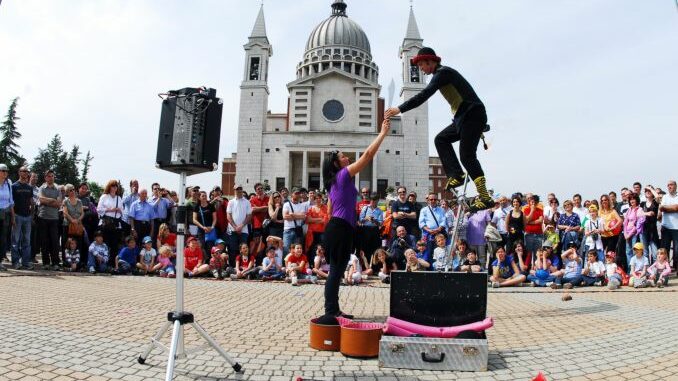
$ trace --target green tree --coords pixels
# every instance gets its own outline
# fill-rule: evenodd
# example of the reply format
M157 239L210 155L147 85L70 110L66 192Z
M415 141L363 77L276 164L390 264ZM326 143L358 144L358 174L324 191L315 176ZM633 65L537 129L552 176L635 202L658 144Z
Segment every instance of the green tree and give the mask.
M86 155L82 162L83 166L81 178L81 182L88 182L88 178L89 170L91 165L91 161L95 158L91 155L90 151L87 151Z
M96 182L94 181L89 181L88 184L91 196L96 200L98 201L103 192L103 187Z
M19 98L17 97L12 100L4 120L0 126L0 147L3 147L0 151L0 163L5 163L9 168L9 172L12 177L16 176L18 168L26 163L26 161L18 151L19 147L17 140L21 138L21 134L18 130L17 121L20 119L17 115L17 111L16 110Z

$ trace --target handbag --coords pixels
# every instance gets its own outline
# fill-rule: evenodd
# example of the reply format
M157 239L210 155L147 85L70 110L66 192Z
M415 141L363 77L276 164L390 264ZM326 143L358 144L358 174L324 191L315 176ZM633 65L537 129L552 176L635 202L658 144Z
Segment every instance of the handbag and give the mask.
M295 233L295 234L298 239L302 239L304 237L303 228L303 222L302 225L297 225L297 220L295 219L293 220L295 227L294 229ZM293 206L293 205L288 199L287 204L288 202L293 213L295 212Z
M83 225L78 223L72 222L70 222L68 226L68 235L71 236L81 237L83 235L84 229Z
M114 230L119 228L119 219L120 218L107 216L104 214L101 219L103 229L108 230ZM116 196L116 206L114 207L118 208L119 197ZM117 216L117 210L114 214L114 216Z
M217 234L217 230L218 229L214 228L209 232L205 233L205 239L204 237L205 242L214 242L218 238ZM198 209L200 213L203 226L205 225L204 215L203 212L202 208L198 205Z

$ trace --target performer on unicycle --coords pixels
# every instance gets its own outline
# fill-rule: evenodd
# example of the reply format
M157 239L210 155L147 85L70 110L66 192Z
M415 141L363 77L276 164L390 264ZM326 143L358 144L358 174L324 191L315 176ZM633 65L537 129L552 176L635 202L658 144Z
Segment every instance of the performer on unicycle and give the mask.
M440 64L441 59L432 48L423 47L411 61L415 64L426 74L434 74L426 88L399 106L387 109L384 116L387 119L400 113L404 113L421 105L439 90L450 105L454 116L452 124L443 129L435 138L435 145L448 179L446 185L446 189L452 192L464 183L465 175L452 146L453 142L460 141L460 158L470 177L475 184L479 196L470 207L471 212L492 208L494 204L487 190L485 177L476 153L478 144L487 123L486 108L471 86L460 73L449 67Z

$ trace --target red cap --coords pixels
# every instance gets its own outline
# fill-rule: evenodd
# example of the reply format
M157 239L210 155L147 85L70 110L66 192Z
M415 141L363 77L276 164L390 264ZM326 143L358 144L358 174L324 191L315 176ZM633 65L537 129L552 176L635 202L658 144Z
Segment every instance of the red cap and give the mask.
M211 254L217 254L222 252L222 251L218 246L217 248L216 246L211 248Z
M189 237L187 240L187 244L189 244L193 241L197 241L198 240L194 237Z

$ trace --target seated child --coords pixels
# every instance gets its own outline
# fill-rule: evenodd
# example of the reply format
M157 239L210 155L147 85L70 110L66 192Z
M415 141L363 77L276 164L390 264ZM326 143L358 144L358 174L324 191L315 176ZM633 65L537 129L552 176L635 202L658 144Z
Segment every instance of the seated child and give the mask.
M282 265L282 260L276 256L276 247L272 246L268 246L266 250L266 257L262 260L262 265L259 271L259 275L263 281L274 280L279 280L283 278L285 274L284 268ZM316 256L317 259L317 253Z
M435 238L436 242L436 247L433 252L434 263L433 264L434 270L439 271L444 271L447 269L454 269L451 262L448 254L445 235L441 234L437 234Z
M117 256L115 260L115 267L113 271L116 274L120 274L122 275L131 273L134 268L136 268L136 261L139 254L139 250L136 245L136 241L133 236L129 236L125 238L126 247L122 248Z
M550 260L547 255L547 251L539 247L536 252L536 257L534 265L526 279L531 282L532 286L539 286L537 287L550 286L554 282L556 277L552 273L552 265Z
M558 289L563 288L570 289L581 284L582 280L582 263L581 259L577 254L576 247L571 246L563 252L561 256L563 263L563 269L553 273L556 278L554 282L551 286L551 288Z
M644 256L644 248L642 243L638 242L633 247L634 256L630 259L629 265L630 273L629 286L633 286L635 288L642 288L648 286L647 277L647 269L649 265L648 258Z
M544 242L546 241L550 241L552 245L552 247L557 248L560 242L560 238L558 233L555 228L556 223L552 220L550 220L545 223Z
M188 240L188 246L184 250L185 267L184 272L189 278L201 275L207 273L209 270L209 265L204 263L203 259L204 257L200 242L194 237L190 237Z
M412 248L405 250L404 254L406 261L406 272L425 271L431 267L429 263L423 259L417 257L416 253Z
M616 264L616 254L612 251L608 251L605 256L605 278L607 281L608 289L613 290L619 288L622 284L622 278L621 274L619 274L617 265Z
M353 253L352 253L349 260L344 276L346 284L351 285L358 284L362 282L362 267L359 258Z
M520 284L527 279L525 275L521 274L517 264L511 256L506 254L506 252L503 246L499 246L496 251L496 258L492 263L492 275L489 277L493 288L512 286Z
M471 249L467 254L466 257L457 268L456 271L471 272L483 272L484 270L481 263L479 262L477 254L475 250Z
M70 272L77 271L77 268L80 262L80 253L78 249L78 242L72 238L68 238L66 245L66 249L64 252L64 260L65 270Z
M94 235L94 242L91 243L88 252L88 260L87 264L89 273L93 274L97 272L106 272L108 269L109 249L106 243L104 243L102 231L96 231Z
M285 259L285 263L286 273L292 285L297 286L303 283L316 283L317 279L315 276L312 276L312 271L308 266L308 262L307 258L303 253L302 245L298 243L294 243L290 245L291 254L290 252Z
M392 270L397 270L397 266L392 258L388 254L384 249L380 248L374 252L371 259L369 268L364 272L370 275L377 275L383 283L390 283L390 274Z
M249 247L246 243L242 243L239 247L239 255L236 257L236 261L234 271L235 272L230 275L230 279L234 280L241 279L254 279L258 273L258 268L254 266L256 260L254 256L250 254Z
M144 275L148 274L152 274L154 272L153 268L155 267L155 260L157 255L156 251L152 247L152 241L151 237L147 236L142 240L143 247L139 255L139 260L136 266L140 274Z
M159 248L159 254L157 260L157 264L153 267L153 271L157 271L161 277L165 277L174 278L176 275L176 271L174 265L171 260L174 253L172 247L168 245L164 245Z
M427 249L427 243L425 240L421 240L417 242L416 247L416 254L417 258L422 259L429 263L432 263L431 256L430 258L429 253Z
M330 267L325 256L325 251L322 245L317 245L316 250L314 261L313 273L320 279L326 279L329 274Z
M587 252L587 260L585 265L582 271L582 286L589 286L594 285L601 286L605 277L605 273L606 271L605 266L602 262L598 260L598 252L595 248Z
M225 245L222 240L216 240L222 242L217 244L211 248L210 253L211 257L209 263L210 271L214 278L219 279L223 279L224 276L226 276L232 272L232 268L228 267L228 254Z
M657 261L652 264L648 269L649 274L648 278L652 286L656 286L662 288L668 284L668 279L671 272L671 268L668 259L668 255L666 249L660 248L657 252Z

